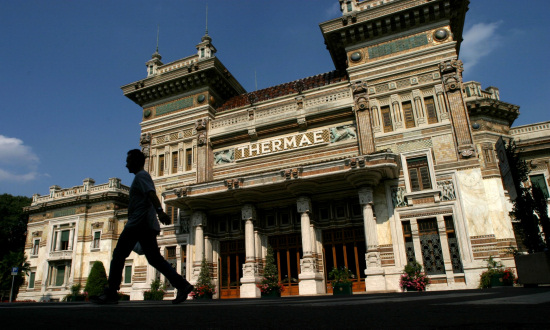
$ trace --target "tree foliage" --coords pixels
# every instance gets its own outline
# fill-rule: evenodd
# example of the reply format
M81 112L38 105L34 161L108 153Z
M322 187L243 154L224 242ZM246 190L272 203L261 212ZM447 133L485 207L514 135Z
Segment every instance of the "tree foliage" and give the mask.
M201 262L201 269L196 283L193 290L192 295L195 297L199 297L207 295L213 295L215 292L215 287L212 283L209 266L204 256Z
M285 287L279 282L278 277L278 272L277 267L275 263L274 254L271 246L268 246L264 268L263 276L260 282L257 286L263 294L270 293L274 291L283 292Z
M518 221L515 226L515 230L521 238L524 245L529 253L539 252L546 249L550 242L550 222L548 221L547 202L540 188L524 184L529 182L529 176L530 169L526 162L520 158L519 151L514 141L510 141L506 146L506 153L517 196L513 203L513 208L509 215ZM546 242L544 242L538 225L542 226L546 238Z
M20 287L24 282L24 275L29 271L29 265L26 261L24 253L28 216L23 212L23 208L31 204L32 199L24 196L14 196L7 194L2 194L0 197L0 292L2 299L8 299L12 280L11 271L12 267L19 267L19 273L14 280L14 287L13 300L16 297Z
M96 261L93 265L87 280L86 285L84 290L88 293L89 296L98 296L102 294L104 290L108 283L105 269L103 263L100 261Z

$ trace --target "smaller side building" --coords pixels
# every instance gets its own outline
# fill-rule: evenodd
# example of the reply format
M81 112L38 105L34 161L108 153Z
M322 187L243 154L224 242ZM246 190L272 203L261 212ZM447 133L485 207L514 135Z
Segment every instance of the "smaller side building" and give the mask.
M83 289L94 261L101 261L108 272L111 257L119 236L127 220L127 209L129 197L129 187L121 184L121 179L111 178L106 184L96 185L93 179L88 178L83 181L83 185L62 190L58 185L51 186L49 195L34 195L31 206L24 208L29 217L25 250L31 270L20 290L18 300L61 301L70 291L72 285L81 284ZM129 294L132 290L132 283L141 278L145 281L147 266L139 267L142 263L146 265L146 261L138 262L136 254L132 253L124 270L122 292ZM140 269L145 273L140 275Z

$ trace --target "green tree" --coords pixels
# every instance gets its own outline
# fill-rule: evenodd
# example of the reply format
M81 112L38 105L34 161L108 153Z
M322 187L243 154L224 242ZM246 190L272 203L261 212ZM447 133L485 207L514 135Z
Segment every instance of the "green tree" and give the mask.
M278 277L278 272L274 257L273 249L269 245L267 248L266 260L265 262L263 276L259 284L257 285L262 293L267 294L276 291L280 292L284 291L283 285L279 282Z
M163 285L161 289L161 282L160 279L156 279L151 283L150 290L144 292L144 300L163 300L165 292L164 290L165 286L164 287Z
M543 192L538 192L538 186L533 189L524 184L529 181L529 175L530 170L526 162L520 158L519 151L514 141L510 141L506 146L506 153L517 196L513 203L513 208L509 215L519 221L515 226L515 230L521 238L524 245L529 253L544 251L547 245L543 241L539 228L539 223L543 226L547 239L547 243L550 242L550 226L547 221L548 217L546 208L541 205L542 202L540 196ZM545 206L547 201L544 201Z
M24 213L23 208L31 204L32 199L24 196L14 196L7 194L2 194L0 197L0 292L1 299L9 299L9 292L11 288L12 280L11 271L12 267L19 267L20 271L14 280L14 287L13 297L14 301L19 290L19 286L24 283L24 275L28 273L29 267L24 254L24 245L25 245L28 215Z
M215 288L211 281L210 270L207 262L204 256L201 262L201 268L197 282L194 286L193 292L193 296L198 297L209 295L213 295L215 292Z
M101 295L104 291L105 285L106 287L108 283L106 273L103 263L100 261L96 261L93 265L87 280L86 285L84 290L88 293L89 296L96 296Z
M24 275L29 273L30 268L23 251L9 251L0 261L0 301L4 301L9 299L9 298L13 280L13 288L12 299L15 300L19 291L19 287L24 283ZM12 267L18 267L19 269L18 275L13 279L11 273Z

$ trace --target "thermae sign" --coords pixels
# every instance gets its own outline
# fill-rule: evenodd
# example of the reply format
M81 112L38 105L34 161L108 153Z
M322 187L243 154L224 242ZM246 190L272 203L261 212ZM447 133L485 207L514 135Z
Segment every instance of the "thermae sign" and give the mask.
M219 165L256 157L293 150L306 148L330 143L334 143L350 139L356 139L356 130L354 125L345 125L332 128L326 128L309 132L296 134L277 138L260 142L250 143L214 153L214 164Z

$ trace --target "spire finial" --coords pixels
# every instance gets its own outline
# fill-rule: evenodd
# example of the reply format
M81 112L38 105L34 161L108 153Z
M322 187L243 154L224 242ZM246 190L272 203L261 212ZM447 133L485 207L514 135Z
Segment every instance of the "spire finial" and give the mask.
M208 35L208 6L206 3L206 26L205 35Z
M156 51L158 54L159 44L159 25L157 25L157 40Z

